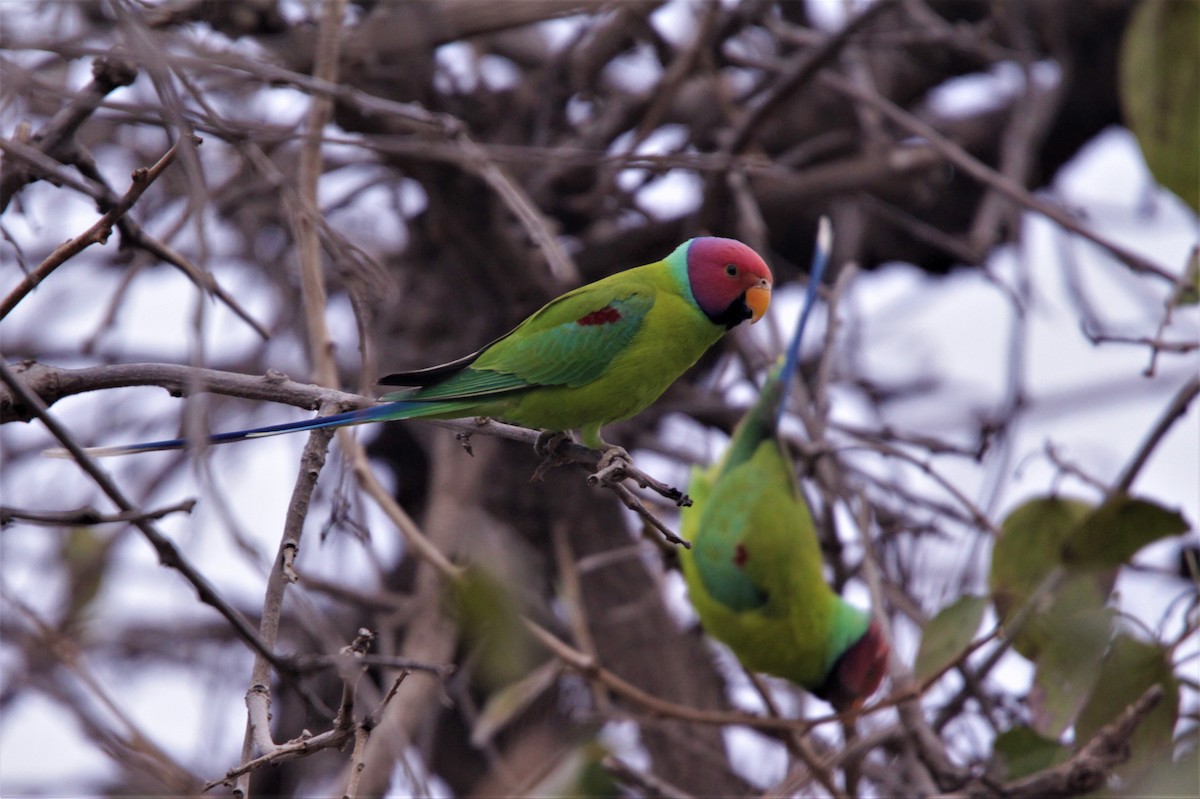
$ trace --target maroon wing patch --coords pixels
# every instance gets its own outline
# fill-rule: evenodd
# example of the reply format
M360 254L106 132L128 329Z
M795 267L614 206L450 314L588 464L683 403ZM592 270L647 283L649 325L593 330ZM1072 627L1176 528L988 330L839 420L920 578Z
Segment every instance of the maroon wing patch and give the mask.
M622 318L620 310L610 305L595 311L591 312L575 321L582 326L591 326L615 323Z
M744 545L739 543L736 547L733 559L732 559L735 566L739 568L743 568L748 560L749 555Z

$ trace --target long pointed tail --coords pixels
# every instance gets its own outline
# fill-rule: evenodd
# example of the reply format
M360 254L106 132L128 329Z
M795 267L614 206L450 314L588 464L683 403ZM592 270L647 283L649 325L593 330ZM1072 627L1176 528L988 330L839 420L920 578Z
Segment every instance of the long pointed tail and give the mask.
M297 432L428 415L434 412L448 410L443 402L436 410L431 403L398 401L362 409L310 419L243 430L212 434L206 440L209 445L213 445ZM183 449L196 441L186 438L84 449L88 454L98 457ZM65 448L46 449L42 454L50 457L69 457L69 453Z
M805 299L795 333L789 345L785 361L779 379L782 388L775 413L775 424L777 428L783 414L790 388L791 382L798 367L800 344L810 313L816 301L818 289L821 283L832 245L832 227L828 217L822 216L819 221L816 240Z
M731 468L751 458L763 441L776 436L799 361L799 347L807 321L817 296L817 291L829 256L832 238L831 227L827 218L822 216L819 225L806 297L802 307L796 330L789 344L785 359L781 358L769 371L756 401L739 423L723 461L723 469Z

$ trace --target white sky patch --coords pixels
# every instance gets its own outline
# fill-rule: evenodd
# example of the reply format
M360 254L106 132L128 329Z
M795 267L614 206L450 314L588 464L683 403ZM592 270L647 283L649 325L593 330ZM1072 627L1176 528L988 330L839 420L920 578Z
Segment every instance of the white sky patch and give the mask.
M41 41L48 25L53 25L56 34L68 38L75 38L87 30L80 23L82 15L82 7L72 3L46 3L39 0L5 0L0 6L0 30L5 30L6 40L5 59L11 59L19 66L26 69L32 69L45 61L45 53L38 47L23 49L15 45L19 43ZM90 71L90 65L85 65L85 70Z
M833 31L840 29L852 14L858 9L869 5L870 0L805 0L810 21L818 30Z
M661 219L674 218L690 212L699 207L703 182L700 177L687 170L669 170L660 176L652 178L643 185L650 173L648 169L623 169L617 176L618 184L627 191L642 185L638 193L638 201L641 208L650 215ZM665 125L653 131L638 143L635 151L637 155L654 156L678 152L686 143L688 134L686 129L679 125ZM610 147L610 152L615 154L627 152L634 140L632 133L626 133L616 139Z
M672 570L663 575L662 586L665 605L671 617L681 629L686 629L697 623L698 616L688 598L688 591L685 579L680 571Z
M478 71L480 77L491 91L499 91L513 88L519 85L524 76L518 67L509 59L498 55L486 54L479 59Z
M641 743L640 730L637 724L630 720L609 720L603 725L598 734L598 740L618 757L635 768L645 770L649 769L652 765L648 754Z
M640 207L651 216L660 219L669 219L676 218L695 211L701 204L700 191L703 185L702 179L692 172L683 170L670 170L661 177L653 180L639 191L637 199Z
M611 60L604 68L604 76L623 91L634 93L651 91L661 76L662 67L649 45L643 43L637 45L632 51L628 51Z
M580 127L592 120L595 113L595 107L592 101L575 94L568 98L566 108L566 117L573 127Z
M411 218L424 211L428 204L428 197L424 190L418 182L410 179L405 179L401 182L398 197L400 205L400 210L404 217Z
M539 24L539 31L546 41L547 49L551 52L557 52L569 45L576 42L582 27L591 23L591 17L586 15L578 15L549 19Z
M667 124L655 129L640 142L636 150L636 154L645 156L662 155L677 152L686 145L690 133L684 126L676 124Z
M361 162L364 148L353 141L347 140L345 132L334 123L330 122L323 127L322 157L326 165L318 179L317 192L318 204L324 206L333 201L351 185L360 183L374 171L370 166L364 168ZM295 142L298 149L302 143L298 137ZM335 167L340 162L350 165Z
M454 796L449 786L439 776L429 774L424 766L424 761L419 750L413 747L407 747L404 757L398 759L392 773L389 788L384 794L388 796L402 796L421 797L425 799L449 799Z
M397 202L401 199L391 181L373 179L381 176L378 171L349 168L322 177L320 183L321 205L326 211L327 220L334 229L370 254L401 251L408 239L405 217L398 213ZM423 191L419 200L424 201Z
M224 681L225 694L213 693L223 685L219 680L207 680L203 690L196 690L197 675L189 670L165 666L153 668L117 666L119 673L94 664L102 682L108 686L118 705L141 731L168 754L186 766L203 768L215 754L232 763L236 761L245 727L233 723L245 707L245 689ZM201 653L196 659L213 668L249 670L253 661L249 653L239 664L225 660L218 664L212 656ZM230 721L223 725L225 734L216 741L210 740L211 718L214 714ZM171 697L169 709L163 705L163 697Z
M1014 61L1003 61L992 65L988 71L954 77L931 90L926 97L926 102L935 113L950 117L970 117L999 107L1008 103L1026 87L1026 71ZM1061 80L1061 70L1055 62L1047 59L1030 64L1028 77L1039 89L1051 89Z
M313 4L307 0L280 0L278 7L281 14L290 27L298 25L313 19L312 13L314 8Z
M434 86L440 93L451 94L473 91L477 84L479 76L478 59L475 48L465 41L456 41L439 46L435 51L437 73L434 79Z
M649 15L649 21L659 35L672 45L678 48L689 42L694 35L698 24L698 14L707 13L705 5L688 0L669 0L658 7Z
M8 796L61 795L79 795L84 785L99 789L104 781L118 778L120 771L79 725L72 714L65 711L61 705L40 693L25 691L6 711L4 724L0 726L0 756L4 765L0 772L0 794ZM53 742L53 768L48 768L47 742Z
M254 95L254 106L257 110L260 118L284 125L297 125L307 112L311 104L311 98L299 89L283 86L268 86Z
M24 252L29 268L34 267L62 242L73 238L84 232L101 217L91 200L75 192L62 192L46 182L36 182L22 189L20 198L22 213L7 213L4 220L7 231ZM0 274L7 285L13 285L19 278L19 268L12 255L11 246L6 243L4 259L0 259ZM117 243L114 236L104 247L93 246L85 255L103 251L115 254ZM19 305L6 320L13 318L20 309ZM81 268L76 262L64 268Z
M788 750L780 741L769 738L751 728L740 726L730 726L723 729L725 742L731 765L738 774L759 788L764 789L777 784L786 776L788 763Z
M746 27L735 35L726 39L723 44L723 52L733 57L759 62L777 57L776 43L772 35L765 29L758 27ZM757 70L737 70L741 72L747 72L751 75L761 78L761 73Z

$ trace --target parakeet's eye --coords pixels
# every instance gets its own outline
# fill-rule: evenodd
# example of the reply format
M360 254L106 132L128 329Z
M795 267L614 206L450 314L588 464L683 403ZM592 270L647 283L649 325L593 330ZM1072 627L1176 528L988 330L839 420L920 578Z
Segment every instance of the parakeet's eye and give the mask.
M737 265L733 263L728 263L725 267L726 274L732 277L736 276L738 273L738 269Z

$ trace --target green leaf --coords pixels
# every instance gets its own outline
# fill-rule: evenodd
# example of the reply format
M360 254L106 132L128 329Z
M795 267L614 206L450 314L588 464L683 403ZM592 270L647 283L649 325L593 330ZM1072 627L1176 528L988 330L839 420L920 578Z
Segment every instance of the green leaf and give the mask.
M1139 799L1146 797L1179 797L1183 799L1200 795L1200 749L1193 747L1180 755L1177 760L1171 761L1169 748L1163 752L1164 757L1149 770L1143 778L1136 783L1121 791L1119 795Z
M944 608L927 623L924 629L914 668L917 679L924 680L934 675L960 655L972 642L982 620L987 603L987 598L973 595L966 595Z
M1136 779L1165 757L1171 759L1173 733L1178 716L1180 699L1178 683L1172 669L1169 650L1160 644L1144 642L1124 633L1117 636L1101 666L1095 689L1080 713L1076 725L1076 742L1081 743L1088 740L1155 684L1162 685L1164 697L1138 725L1130 739L1130 759L1116 769L1116 773L1128 781Z
M526 674L537 656L537 647L521 620L521 613L525 610L510 578L506 578L495 572L501 564L492 564L489 568L473 563L450 588L450 596L464 639L473 650L475 665L472 676L483 688L495 688L509 684Z
M1143 547L1160 539L1181 534L1189 530L1189 526L1181 514L1149 501L1121 495L1111 498L1078 522L1062 544L1062 562L1071 569L1088 570L1114 568L1129 562L1135 553Z
M1051 739L1045 737L1027 726L1019 725L998 735L994 741L993 758L1005 782L1021 778L1066 761L1072 753L1071 748Z
M1056 635L1056 630L1078 613L1103 608L1107 602L1115 577L1115 571L1068 576L1053 592L1041 596L1037 607L1026 613L1023 624L1016 630L1013 625L1017 617L1052 571L1061 566L1060 558L1064 542L1078 523L1092 512L1093 506L1081 500L1047 497L1029 501L1012 511L1004 521L993 551L989 583L998 616L1016 651L1030 660L1036 660L1044 644Z
M1093 506L1083 501L1052 496L1030 500L1012 511L1002 523L993 551L988 584L996 600L998 611L1004 616L1015 606L1023 604L1054 568L1061 564L1059 557L1063 543L1076 523L1092 511Z
M61 559L68 571L67 591L60 627L78 634L89 624L93 602L103 589L108 578L112 561L112 539L97 534L96 528L80 526L71 528L61 542Z
M1148 167L1159 183L1179 196L1196 212L1200 212L1200 45L1200 0L1143 0L1134 13L1126 30L1120 56L1119 92L1126 122L1138 140Z
M1107 608L1086 610L1064 619L1054 630L1054 635L1045 641L1037 660L1037 669L1029 698L1033 728L1045 736L1056 739L1073 723L1092 694L1100 675L1102 657L1112 637L1116 612Z

